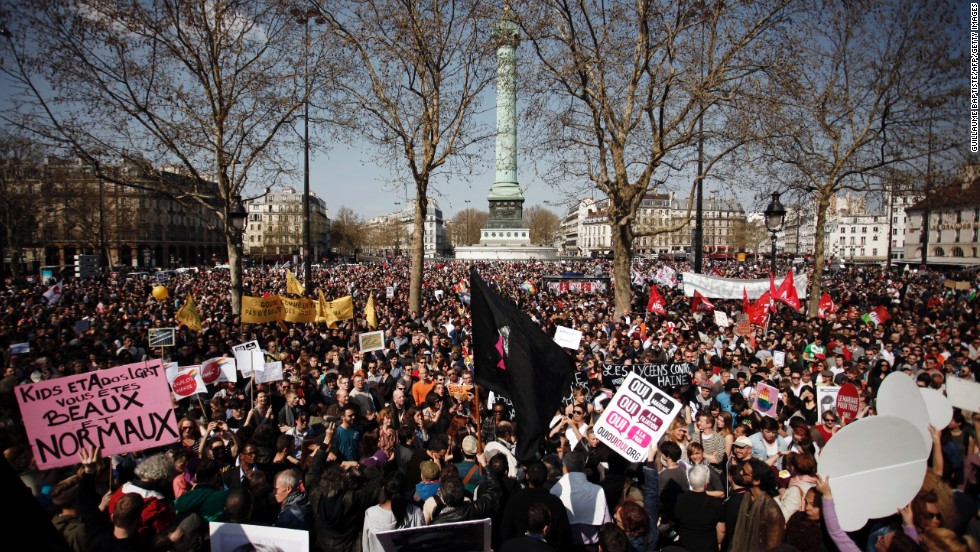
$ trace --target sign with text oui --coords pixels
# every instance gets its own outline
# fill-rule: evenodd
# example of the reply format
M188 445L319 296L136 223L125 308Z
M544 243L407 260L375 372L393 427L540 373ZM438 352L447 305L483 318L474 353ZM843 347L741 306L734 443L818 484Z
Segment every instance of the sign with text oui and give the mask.
M171 405L169 385L160 359L49 380L36 384L25 384L14 388L38 468L48 469L72 465L78 462L78 453L81 448L99 447L102 457L142 450L175 442L179 439L176 419Z
M603 412L595 428L596 437L630 462L646 462L649 445L655 445L667 431L669 426L680 410L681 405L666 393L634 373L629 373L623 383Z

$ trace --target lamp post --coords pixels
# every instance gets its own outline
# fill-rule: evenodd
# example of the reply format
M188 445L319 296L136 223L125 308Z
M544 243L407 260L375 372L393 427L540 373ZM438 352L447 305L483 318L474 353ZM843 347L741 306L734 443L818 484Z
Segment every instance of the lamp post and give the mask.
M304 181L303 204L303 245L304 283L308 289L312 289L312 275L311 264L312 260L311 241L310 188L309 147L309 102L310 90L309 67L309 44L310 40L309 31L310 21L314 19L317 24L322 24L326 22L317 9L311 8L304 10L295 7L291 13L299 24L304 25L304 109L303 113L304 127Z
M472 200L464 200L466 207L466 218L465 231L463 243L467 245L471 244L470 239L470 210L469 206Z
M771 201L766 208L764 213L765 223L767 228L771 234L771 265L770 272L774 277L776 273L776 250L777 234L782 228L786 213L785 209L780 202L779 198L780 194L777 192L773 192Z
M226 214L227 218L227 223L230 227L233 233L236 254L238 255L238 263L234 263L234 270L231 276L231 282L233 289L233 305L232 303L233 314L240 314L241 310L242 292L242 265L244 261L243 256L243 234L247 220L247 212L243 203L240 195L235 195L232 203L229 207Z

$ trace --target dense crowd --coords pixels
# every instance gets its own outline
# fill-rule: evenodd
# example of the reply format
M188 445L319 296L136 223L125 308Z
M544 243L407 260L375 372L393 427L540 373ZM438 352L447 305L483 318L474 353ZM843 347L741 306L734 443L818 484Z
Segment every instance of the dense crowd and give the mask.
M168 300L153 299L154 279L64 281L56 301L45 300L48 283L8 279L0 297L0 349L6 352L0 391L0 436L6 460L70 550L208 550L208 521L306 529L313 551L382 550L377 532L490 518L493 550L717 551L820 550L978 550L980 483L980 414L956 410L948 428L933 428L934 452L921 490L909 505L850 534L840 530L828 481L816 472L820 450L842 427L835 412L817 407L817 386L853 382L861 391L858 417L875 416L875 397L882 380L893 371L904 371L920 385L943 391L947 376L975 381L980 359L976 272L960 276L971 289L948 289L941 274L917 270L846 269L815 276L804 264L797 269L819 279L838 307L836 314L817 319L783 305L750 337L693 314L683 292L651 281L659 263L636 261L632 283L634 301L630 314L616 314L610 289L598 293L554 292L540 282L545 274L611 275L609 261L475 263L478 273L551 335L559 325L582 330L581 346L573 353L582 384L558 410L535 459L518 459L514 445L521 417L503 396L494 401L474 383L467 263L436 260L425 265L422 312L407 310L408 263L394 260L317 268L308 293L319 287L328 299L353 295L356 316L331 329L322 324L242 324L230 309L226 270L187 271L167 280ZM257 339L269 360L283 361L284 380L262 385L245 378L212 386L201 400L174 400L181 439L173 445L105 459L85 449L71 469L38 470L15 397L16 386L162 357L185 367L230 354L232 346ZM601 376L604 364L687 362L692 384L671 391L684 405L661 442L651 445L646 463L631 464L599 442L592 428L613 393ZM178 326L173 317L189 292L198 304L204 329L200 334L179 326L174 348L149 349L147 329ZM243 284L248 295L285 293L285 270L269 267L248 269ZM370 329L362 306L373 293L379 329L385 332L386 349L362 354L357 335ZM780 389L776 417L761 416L752 406L752 389L763 382ZM768 278L768 266L731 262L711 266L713 273L735 278ZM651 284L657 286L668 304L666 317L644 311ZM883 305L891 318L878 326L859 316ZM732 316L742 311L742 300L713 302ZM784 366L775 366L773 351L786 352Z

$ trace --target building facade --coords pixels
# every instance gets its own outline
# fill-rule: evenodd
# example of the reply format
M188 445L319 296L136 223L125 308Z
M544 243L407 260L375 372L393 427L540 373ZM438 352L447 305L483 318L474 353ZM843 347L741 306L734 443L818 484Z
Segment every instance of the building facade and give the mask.
M303 251L304 221L303 194L291 187L269 192L264 196L246 203L248 215L244 241L244 249L247 256L253 260L270 261L277 262L291 260L294 255L302 257ZM315 263L327 256L329 219L326 203L315 194L310 193L310 216L311 252Z
M889 250L888 217L883 215L854 215L849 214L832 217L825 226L825 250L831 259L857 263L867 263L884 261L887 257Z
M376 217L367 221L366 229L375 239L365 247L367 252L378 255L397 256L410 254L411 237L415 227L414 221L415 199L407 202L404 209ZM434 258L448 255L452 250L443 214L437 200L428 197L423 232L424 258Z
M906 209L908 217L904 247L905 261L915 264L922 263L925 248L925 264L933 266L974 266L980 264L980 166L970 166L958 177L959 181L938 189Z
M27 272L35 272L41 266L67 266L73 264L75 254L101 255L100 265L149 268L204 265L227 259L227 249L223 233L223 224L216 214L217 204L208 206L194 202L178 202L163 190L179 193L183 189L201 192L201 184L188 176L165 170L150 170L127 163L105 169L112 179L101 178L78 160L67 160L50 157L35 166L4 166L5 223L14 225L4 244L5 263ZM204 195L217 196L214 183L205 183ZM114 181L134 184L124 186Z

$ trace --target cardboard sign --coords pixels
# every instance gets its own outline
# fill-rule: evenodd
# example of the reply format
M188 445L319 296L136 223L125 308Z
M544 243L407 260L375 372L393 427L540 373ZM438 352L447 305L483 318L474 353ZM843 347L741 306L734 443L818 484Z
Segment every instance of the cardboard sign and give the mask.
M366 332L359 334L358 338L359 344L359 349L362 353L386 349L385 348L385 340L383 331L376 331L372 332Z
M980 412L980 383L956 377L946 377L946 394L952 406L971 412Z
M577 350L579 347L583 335L581 331L562 326L556 326L556 332L554 338L554 342L562 347Z
M150 328L148 331L148 342L150 348L169 347L175 347L175 328Z
M473 392L473 385L457 384L450 384L452 383L446 385L449 394L460 401L465 401L470 400L470 396Z
M602 373L603 386L612 389L618 388L624 381L627 375L631 373L636 373L660 389L667 390L691 384L691 368L689 364L685 363L650 364L616 365L604 365Z
M233 523L209 522L210 536L210 551L215 552L234 552L240 550L248 550L309 552L310 533L304 530L288 529L275 527Z
M851 383L846 383L838 390L836 406L837 412L841 419L842 425L854 420L859 409L859 393L857 387Z
M137 451L176 442L179 438L166 377L160 360L153 360L83 374L67 376L34 384L24 384L15 388L15 393L38 468L49 469L72 465L78 462L78 451L84 447L98 446L103 457Z
M264 363L263 370L254 370L255 382L257 384L267 383L284 380L283 373L282 361L277 361L270 363Z
M237 345L232 347L237 368L244 377L250 377L255 369L255 367L262 368L264 364L264 356L260 347L257 341L252 341Z
M755 401L753 405L754 409L761 414L774 418L776 417L776 411L779 398L779 389L761 382L756 385Z
M376 536L385 552L412 552L422 550L452 550L458 552L490 552L491 541L490 518L481 520L447 523L377 532Z
M595 426L595 436L629 462L641 462L646 461L649 446L658 442L668 429L670 424L680 410L681 404L646 380L635 373L630 373L603 412Z

